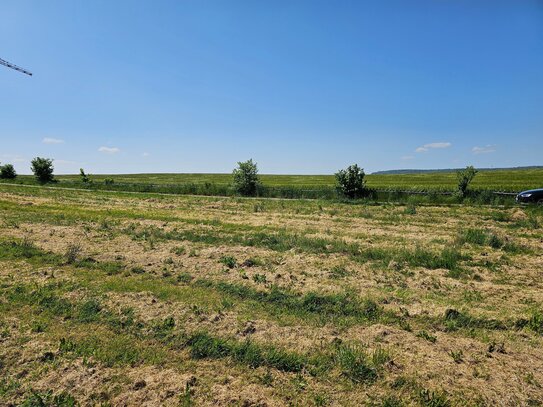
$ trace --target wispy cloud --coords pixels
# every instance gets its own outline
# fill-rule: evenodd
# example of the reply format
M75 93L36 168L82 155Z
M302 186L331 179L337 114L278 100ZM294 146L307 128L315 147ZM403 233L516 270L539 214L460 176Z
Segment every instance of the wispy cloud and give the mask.
M43 138L42 143L47 144L60 144L64 143L64 140L60 139L52 138L48 137L44 137L46 138Z
M496 151L496 146L494 145L487 145L482 147L476 146L472 148L472 152L475 154L481 154L492 153Z
M107 154L115 154L119 152L120 150L119 148L115 147L107 147L103 146L99 148L98 151Z
M410 155L404 155L406 156L402 156L401 159L404 160L409 160L414 159L414 156Z
M144 157L147 157L151 155L147 152L145 152L141 155Z
M449 142L436 142L432 143L429 143L419 147L415 150L415 152L419 153L428 151L431 149L441 149L450 147L453 145Z
M71 165L78 164L77 162L69 160L57 159L53 162L55 162L55 164L67 165Z
M12 162L14 163L23 162L27 161L27 159L19 155L3 154L0 157L0 161L7 162Z

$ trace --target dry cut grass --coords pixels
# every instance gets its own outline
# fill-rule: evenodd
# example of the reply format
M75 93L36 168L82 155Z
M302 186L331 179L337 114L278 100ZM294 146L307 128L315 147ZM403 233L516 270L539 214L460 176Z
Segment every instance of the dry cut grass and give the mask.
M543 246L542 209L517 207L352 205L321 201L248 200L233 198L200 198L47 190L0 186L0 405L42 406L99 405L259 405L368 406L539 405L543 404L543 295L541 278Z

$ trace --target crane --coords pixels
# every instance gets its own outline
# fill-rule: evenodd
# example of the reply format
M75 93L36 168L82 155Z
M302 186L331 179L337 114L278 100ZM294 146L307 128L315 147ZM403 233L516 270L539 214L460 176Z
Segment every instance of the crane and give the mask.
M11 68L18 71L30 76L32 76L32 73L18 66L8 62L0 58L0 65L3 65L9 68Z

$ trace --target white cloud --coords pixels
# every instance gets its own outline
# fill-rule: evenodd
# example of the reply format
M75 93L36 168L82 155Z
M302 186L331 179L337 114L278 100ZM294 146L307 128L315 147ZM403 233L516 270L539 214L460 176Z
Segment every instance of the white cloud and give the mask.
M483 147L480 147L476 146L472 148L472 152L475 154L480 154L491 153L496 151L496 146L494 145L487 145Z
M409 160L414 159L414 156L410 155L404 155L406 156L402 156L401 159L404 160Z
M64 140L60 139L45 137L47 138L43 138L42 143L47 144L60 144L64 143Z
M415 152L419 153L428 151L431 149L441 149L450 147L453 145L449 142L436 142L432 143L429 143L419 147L415 150Z
M98 149L99 153L100 152L108 154L114 154L119 152L120 150L119 148L115 147L107 147L103 146Z

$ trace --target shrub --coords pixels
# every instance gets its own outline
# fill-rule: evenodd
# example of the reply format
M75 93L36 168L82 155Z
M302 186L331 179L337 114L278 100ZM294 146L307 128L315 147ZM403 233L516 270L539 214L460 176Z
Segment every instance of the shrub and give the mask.
M463 170L457 171L458 187L458 192L459 196L464 197L469 186L469 185L477 173L478 171L472 166L468 166Z
M104 180L104 184L107 185L112 185L114 184L114 180L111 178L105 178Z
M16 178L17 175L15 170L12 164L6 164L2 166L0 166L0 179L12 179Z
M233 186L236 191L240 194L244 196L255 196L257 192L260 185L260 181L258 175L258 171L257 164L251 159L245 162L238 162L238 167L233 170Z
M365 183L364 179L365 175L364 171L356 163L343 170L339 170L335 175L336 179L336 187L339 193L342 195L352 199L364 196L365 188Z
M53 160L47 158L35 157L31 162L31 169L38 181L38 182L43 183L54 182L53 170L54 170L53 164Z
M80 168L80 173L81 181L84 183L89 183L90 180L88 176L84 171L83 168Z

